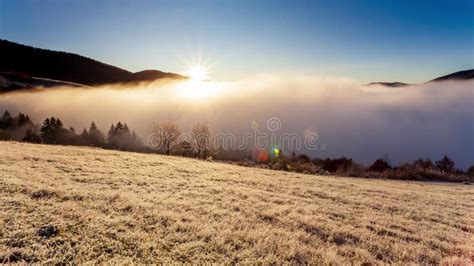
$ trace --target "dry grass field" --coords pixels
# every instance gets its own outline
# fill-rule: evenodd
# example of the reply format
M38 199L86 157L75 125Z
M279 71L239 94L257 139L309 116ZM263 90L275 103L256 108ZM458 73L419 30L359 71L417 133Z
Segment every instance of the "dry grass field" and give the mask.
M385 263L406 264L472 264L474 259L474 185L361 179L327 176L317 176L250 168L177 157L171 157L76 147L35 145L0 141L0 262L82 263L89 262L142 263L163 262L265 263L284 262L298 264L381 264Z

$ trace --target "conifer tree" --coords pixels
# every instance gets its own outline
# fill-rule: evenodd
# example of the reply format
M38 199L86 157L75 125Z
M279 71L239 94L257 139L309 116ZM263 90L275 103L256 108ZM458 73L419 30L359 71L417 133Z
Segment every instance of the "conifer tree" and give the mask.
M90 144L97 147L101 147L104 146L105 142L105 137L103 133L98 129L94 121L91 124L89 131L89 138Z
M13 125L13 119L10 113L6 110L3 115L0 121L0 129L7 129Z
M48 118L46 118L43 123L40 129L40 136L43 142L49 144L53 143L52 132L52 124L50 119Z

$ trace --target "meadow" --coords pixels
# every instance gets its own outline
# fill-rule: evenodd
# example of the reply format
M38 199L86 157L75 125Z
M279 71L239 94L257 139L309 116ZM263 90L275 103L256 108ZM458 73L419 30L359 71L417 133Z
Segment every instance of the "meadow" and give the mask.
M332 176L320 176L244 167L222 163L180 157L126 152L80 147L32 144L6 141L0 143L0 262L53 263L280 263L303 264L419 264L471 264L474 260L474 188L473 184L366 179Z

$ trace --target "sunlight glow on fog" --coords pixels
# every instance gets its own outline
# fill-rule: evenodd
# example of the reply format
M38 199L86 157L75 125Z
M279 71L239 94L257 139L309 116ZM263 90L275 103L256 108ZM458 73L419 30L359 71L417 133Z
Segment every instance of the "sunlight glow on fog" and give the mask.
M282 131L302 134L306 129L319 133L319 142L328 148L324 151L313 152L311 156L332 157L345 155L366 163L387 154L392 164L420 158L438 159L445 154L452 156L461 168L474 163L474 81L430 83L424 85L396 88L376 87L363 87L351 79L292 75L274 75L268 74L232 82L161 82L132 88L124 86L105 87L96 89L85 89L69 88L45 90L33 93L26 92L0 95L0 110L7 109L15 114L19 111L29 114L35 122L41 122L46 116L59 116L67 126L74 126L79 131L88 126L93 119L102 131L106 132L111 124L120 121L125 122L145 140L152 122L176 121L186 132L195 122L204 121L210 123L215 132L243 134L250 131L252 120L262 124L270 117L279 117L283 123Z

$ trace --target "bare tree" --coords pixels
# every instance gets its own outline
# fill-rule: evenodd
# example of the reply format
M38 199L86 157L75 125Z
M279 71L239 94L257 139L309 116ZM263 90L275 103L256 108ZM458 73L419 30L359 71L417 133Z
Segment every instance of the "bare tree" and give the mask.
M158 124L154 125L152 129L152 134L154 138L157 138L153 141L158 144L160 145L158 146L164 146L167 155L169 155L173 145L181 134L181 131L179 127L175 124L171 122L167 122L169 123Z
M205 159L209 152L211 148L211 130L209 126L205 123L199 123L195 124L192 130L192 135L193 145L197 152L199 158L202 154L202 158Z

